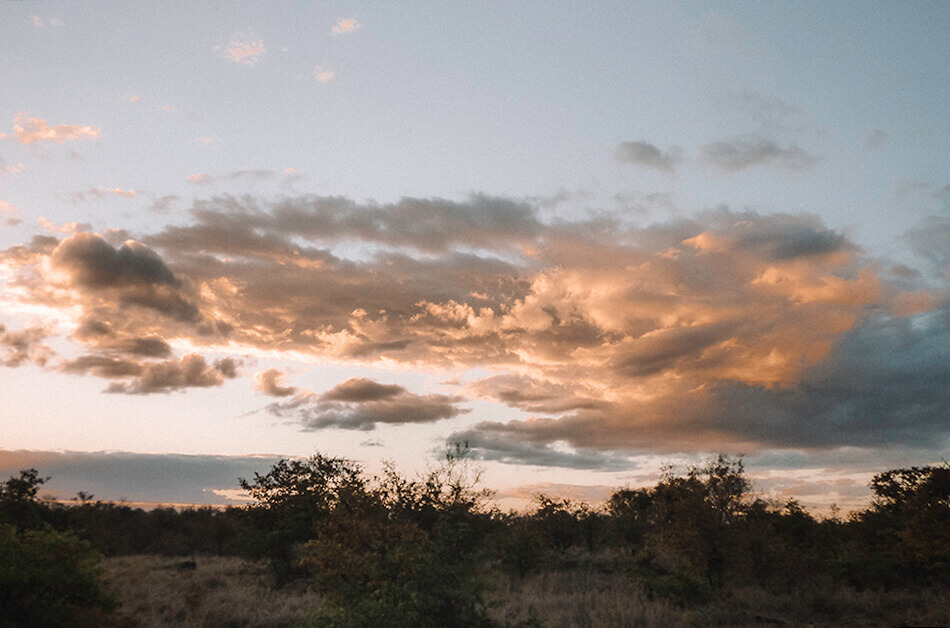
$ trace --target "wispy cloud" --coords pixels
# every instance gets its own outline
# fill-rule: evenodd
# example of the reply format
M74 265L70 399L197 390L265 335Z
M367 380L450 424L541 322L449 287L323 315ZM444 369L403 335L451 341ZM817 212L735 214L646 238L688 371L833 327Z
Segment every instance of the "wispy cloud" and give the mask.
M886 131L881 129L876 129L868 135L864 143L865 150L876 150L884 146L890 138L890 134Z
M62 26L62 21L57 17L53 16L45 19L42 17L37 15L29 16L30 22L37 28L55 27Z
M72 193L67 197L69 202L74 203L80 203L88 201L92 199L100 199L113 197L131 199L138 197L138 192L134 189L93 187L86 190Z
M725 172L736 172L757 166L769 166L788 171L798 172L810 169L820 160L811 155L794 143L784 147L773 141L757 136L750 136L714 142L701 146L701 158L707 163Z
M227 44L223 46L216 46L215 49L223 51L224 55L231 60L236 63L247 65L255 65L263 55L267 53L267 49L263 41L260 37L250 33L234 33Z
M665 171L672 172L681 155L681 149L675 147L667 152L662 151L654 145L644 141L629 141L618 144L615 153L615 158L622 163L628 163Z
M335 71L325 68L319 67L314 68L314 74L317 80L321 83L326 83L333 79L336 75Z
M8 164L4 159L0 158L0 174L21 174L26 171L25 167L22 163Z
M362 24L358 22L355 18L346 18L338 21L338 23L333 26L331 30L331 35L340 36L354 32L362 27Z
M37 142L48 141L62 143L66 141L86 138L93 139L99 139L101 132L100 128L90 126L63 124L55 126L50 126L47 121L39 118L29 118L22 114L15 117L14 122L14 132L16 141L22 144L31 145Z

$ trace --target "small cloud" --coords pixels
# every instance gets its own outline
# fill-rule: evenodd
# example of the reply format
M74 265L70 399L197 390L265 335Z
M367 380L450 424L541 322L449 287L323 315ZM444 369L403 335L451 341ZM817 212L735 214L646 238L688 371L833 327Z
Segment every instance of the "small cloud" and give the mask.
M255 389L267 395L279 397L291 396L297 392L297 387L289 386L284 386L284 380L285 374L281 371L274 368L270 368L256 374L254 384Z
M176 109L173 105L167 104L161 106L161 109L169 113L173 113L177 110Z
M77 192L70 194L67 201L74 204L85 202L91 199L99 199L111 197L126 198L137 198L138 192L133 189L94 187L85 191Z
M172 204L180 200L180 197L176 195L166 195L161 197L155 198L150 208L151 211L161 214L168 214Z
M317 79L321 83L326 83L333 79L336 74L334 70L318 67L314 68L314 73Z
M18 212L19 208L8 201L0 200L0 214L5 214L10 215Z
M882 147L889 139L890 135L884 130L876 129L870 133L863 146L868 150L875 150Z
M141 100L139 96L131 95L122 95L121 100L125 102L132 103L138 102Z
M772 141L756 136L714 142L701 147L701 156L704 161L723 171L734 172L761 165L775 166L781 169L798 172L812 168L819 160L793 143L785 148Z
M33 15L28 17L33 26L38 28L53 27L57 27L63 25L60 19L54 16L45 20L40 16Z
M197 173L188 175L187 180L192 183L199 185L205 185L211 183L211 175L204 173Z
M58 233L71 234L79 232L86 232L91 230L91 226L87 223L80 223L76 222L64 223L58 225L44 217L40 217L37 222L38 226L52 233Z
M654 145L643 141L620 142L615 152L615 158L622 163L629 163L657 169L672 172L680 156L680 149L674 147L669 152L664 152Z
M456 407L461 398L435 394L417 395L398 385L381 384L365 378L352 378L319 395L312 391L300 390L287 402L273 403L266 407L272 414L282 417L291 417L300 422L306 432L330 427L368 431L375 428L377 424L410 424L429 423L457 416L469 410Z
M362 24L358 22L355 18L349 18L347 19L341 19L331 30L331 34L337 36L341 36L355 31L362 27Z
M101 132L100 128L90 126L63 124L56 126L49 126L46 120L38 118L29 118L21 114L14 119L14 131L17 141L22 144L30 145L40 141L51 141L59 143L69 140L76 140L84 138L99 139Z
M264 42L258 37L249 33L247 34L235 33L232 37L230 41L224 49L224 54L234 62L246 65L252 65L256 64L260 57L267 52ZM220 50L220 46L215 48Z
M207 136L203 137L199 137L197 141L202 144L207 145L211 145L216 141L212 138Z
M0 157L0 174L21 174L25 171L25 166L21 163L13 164L9 164L4 160Z

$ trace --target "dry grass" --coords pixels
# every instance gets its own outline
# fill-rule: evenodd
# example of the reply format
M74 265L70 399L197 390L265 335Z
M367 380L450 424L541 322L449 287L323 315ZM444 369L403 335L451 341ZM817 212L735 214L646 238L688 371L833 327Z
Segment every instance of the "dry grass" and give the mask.
M492 613L496 621L513 623L534 617L549 628L610 626L663 627L712 626L950 626L950 596L945 591L927 590L862 591L822 584L804 584L797 590L782 594L774 594L761 589L751 588L720 592L705 605L682 607L665 600L650 600L628 577L585 570L567 570L542 573L522 580L506 579L497 588L499 603Z
M212 556L197 558L193 569L179 567L191 559L153 556L129 556L106 559L106 588L121 604L119 611L141 626L246 627L266 627L287 626L304 619L310 611L321 605L320 596L303 588L286 588L275 590L266 567L234 557Z
M565 627L634 626L646 628L680 625L684 611L665 601L651 601L640 591L619 576L586 571L555 571L542 573L523 580L510 579L502 583L496 595L500 605L492 610L493 618L502 623L514 623L536 617L546 626L552 628Z
M950 625L950 594L935 590L856 591L827 583L809 583L782 595L751 588L722 591L706 604L684 608L666 600L649 599L625 572L598 569L604 565L586 565L571 569L546 571L523 579L504 577L495 584L492 617L504 626L533 618L548 628L617 626L658 627L717 626L845 626ZM321 604L320 596L302 587L274 590L266 566L232 557L198 557L195 570L179 568L188 559L151 556L135 556L106 559L106 587L121 603L120 612L140 626L264 627L294 625Z

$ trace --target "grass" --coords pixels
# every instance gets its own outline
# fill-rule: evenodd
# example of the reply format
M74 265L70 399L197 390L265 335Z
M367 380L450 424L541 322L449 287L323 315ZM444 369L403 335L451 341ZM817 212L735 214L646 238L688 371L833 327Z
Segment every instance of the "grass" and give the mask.
M107 591L120 602L120 612L143 628L174 625L178 626L223 628L288 626L303 620L310 611L322 604L320 596L303 587L275 589L266 566L233 557L217 556L198 556L190 569L191 559L153 556L125 556L106 559L104 563L106 570L105 584Z
M500 604L493 611L494 620L512 624L536 618L549 628L570 627L624 626L649 628L703 626L946 626L950 625L950 596L947 591L925 590L858 591L849 588L816 583L806 584L790 592L777 594L757 588L726 589L718 592L705 604L683 607L666 600L650 599L630 580L618 574L604 574L581 569L540 573L522 580L510 579L503 582L499 590Z
M500 625L523 623L553 627L637 626L646 628L704 626L845 626L950 625L950 594L937 590L858 591L828 583L808 583L788 592L776 594L755 588L726 589L717 593L705 604L685 607L663 599L650 599L627 574L596 563L537 573L525 578L501 576L495 583L491 615ZM106 559L106 589L121 602L120 613L137 626L267 627L295 625L321 604L320 596L302 586L275 589L265 565L232 557L198 556L194 568L186 568L191 559L150 556L131 556Z

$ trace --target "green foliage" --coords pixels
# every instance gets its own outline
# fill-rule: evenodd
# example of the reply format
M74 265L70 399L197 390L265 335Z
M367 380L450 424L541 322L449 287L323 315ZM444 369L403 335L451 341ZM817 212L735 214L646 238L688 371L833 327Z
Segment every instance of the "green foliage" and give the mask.
M368 486L360 466L348 460L316 454L305 460L280 460L266 475L256 474L252 482L240 478L240 485L257 501L257 506L249 510L251 529L247 546L250 553L256 557L269 559L279 584L304 575L298 567L303 544L313 537L316 531L330 517L339 512L352 512L368 496Z
M43 521L42 515L43 507L38 503L37 496L39 487L49 479L40 477L37 469L21 470L19 477L11 477L5 482L0 485L0 522L6 522L14 524L22 528L31 528L41 526Z
M58 532L49 527L22 531L12 525L0 524L0 619L0 626L66 626L80 624L83 617L88 617L90 609L109 609L113 605L102 592L99 584L101 556L71 532Z
M485 604L485 585L478 572L481 559L482 517L480 509L483 493L475 489L479 472L470 465L460 449L448 452L444 463L417 482L400 476L390 465L372 487L365 483L356 500L348 500L345 507L334 503L306 546L300 564L309 571L314 588L325 595L328 604L313 617L316 626L403 626L490 625Z

